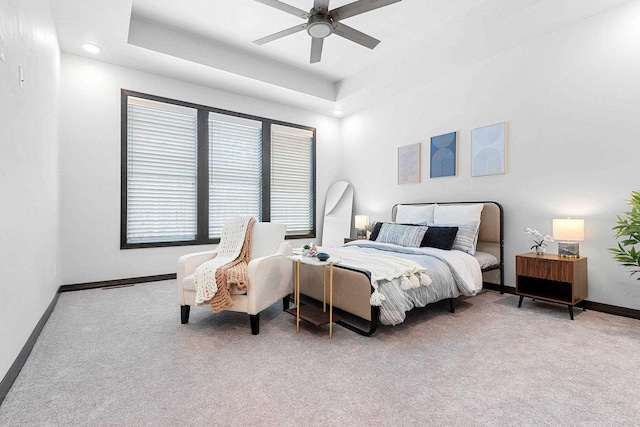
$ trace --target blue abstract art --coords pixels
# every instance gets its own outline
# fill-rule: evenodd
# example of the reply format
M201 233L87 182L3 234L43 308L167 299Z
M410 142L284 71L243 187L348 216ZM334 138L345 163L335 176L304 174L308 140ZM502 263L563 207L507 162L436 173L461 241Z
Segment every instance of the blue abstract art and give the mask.
M431 137L430 164L430 178L453 176L456 176L457 172L457 132L453 132L447 134Z

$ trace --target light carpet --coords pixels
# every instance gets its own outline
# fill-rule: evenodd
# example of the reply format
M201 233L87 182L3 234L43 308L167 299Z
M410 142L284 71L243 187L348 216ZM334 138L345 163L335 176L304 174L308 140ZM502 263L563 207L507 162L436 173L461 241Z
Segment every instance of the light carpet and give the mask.
M295 333L294 317L282 312L279 303L262 313L259 336L251 336L247 314L227 312L214 314L206 307L193 307L189 325L180 325L175 281L164 281L108 290L89 290L62 294L30 357L0 409L0 426L143 426L206 425L314 426L533 425L639 425L640 413L640 321L591 311L576 310L576 320L570 321L566 307L527 299L518 310L516 296L487 292L457 303L456 314L449 313L445 302L412 311L403 325L380 328L373 337L363 337L336 325L332 341L326 329L303 325L299 334Z

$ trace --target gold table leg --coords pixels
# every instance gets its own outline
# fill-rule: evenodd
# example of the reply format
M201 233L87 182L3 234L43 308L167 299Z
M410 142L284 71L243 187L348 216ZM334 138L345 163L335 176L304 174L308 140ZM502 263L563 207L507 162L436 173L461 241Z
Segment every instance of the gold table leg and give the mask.
M333 325L333 315L332 317L333 311L333 264L331 261L329 264L329 317L330 315L329 324L329 338L332 339Z
M326 266L324 266L322 267L323 275L323 312L326 312Z
M300 327L300 265L301 261L297 260L295 264L295 268L294 297L296 304L296 331L298 334Z

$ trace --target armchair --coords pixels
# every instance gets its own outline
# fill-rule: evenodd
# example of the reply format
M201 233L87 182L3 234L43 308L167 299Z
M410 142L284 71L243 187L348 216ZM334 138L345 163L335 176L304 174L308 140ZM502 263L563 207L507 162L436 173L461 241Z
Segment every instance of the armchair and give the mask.
M259 222L254 224L251 237L251 258L247 266L249 284L246 291L242 292L235 288L231 289L233 305L225 310L248 313L250 317L251 332L254 336L259 333L259 313L280 299L283 301L283 309L288 308L290 295L292 291L292 268L291 263L286 257L291 255L291 244L284 241L286 226L281 224ZM196 293L193 273L198 266L218 255L216 250L183 255L178 261L177 281L178 291L178 303L181 307L181 324L188 323L191 305L195 305L195 297Z

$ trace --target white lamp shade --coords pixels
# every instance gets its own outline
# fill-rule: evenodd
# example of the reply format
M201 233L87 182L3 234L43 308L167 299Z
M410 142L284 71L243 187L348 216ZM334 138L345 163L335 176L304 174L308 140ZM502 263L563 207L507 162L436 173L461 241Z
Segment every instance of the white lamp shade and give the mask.
M553 219L553 237L555 240L578 241L584 241L584 219L573 219L567 218L565 219Z
M358 229L364 229L369 222L369 216L367 215L355 215L355 228Z

